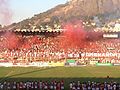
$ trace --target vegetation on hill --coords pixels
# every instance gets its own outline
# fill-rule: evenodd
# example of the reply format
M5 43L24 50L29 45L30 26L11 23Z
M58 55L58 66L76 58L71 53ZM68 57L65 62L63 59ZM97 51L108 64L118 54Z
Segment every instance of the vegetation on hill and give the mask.
M31 25L36 25L34 26L40 27L42 24L43 26L47 24L48 25L53 25L54 23L61 24L63 22L69 21L73 19L77 19L78 20L80 19L85 20L89 20L93 19L94 16L99 16L97 17L102 18L102 21L110 20L115 18L119 18L120 16L120 7L119 3L120 5L120 0L69 0L71 1L64 3L66 4L61 4L45 12L35 15L31 18L26 19L18 23L14 23L8 27L12 29L21 28L30 28Z

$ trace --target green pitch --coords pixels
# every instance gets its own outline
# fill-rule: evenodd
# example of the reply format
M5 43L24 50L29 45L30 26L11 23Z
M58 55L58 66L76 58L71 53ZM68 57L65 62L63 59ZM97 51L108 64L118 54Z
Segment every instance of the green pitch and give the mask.
M68 86L68 84L71 80L72 81L80 80L81 82L86 81L100 81L98 82L108 81L108 82L112 80L113 81L115 81L120 82L120 67L116 66L106 67L97 67L88 66L84 67L59 67L43 68L31 67L27 67L21 68L23 67L8 67L10 68L4 67L0 67L0 82L2 82L6 80L9 81L28 81L26 80L35 81L35 80L38 81L40 80L47 81L45 80L50 81L55 79L58 80L64 80L66 85L64 86ZM108 76L111 78L106 78Z

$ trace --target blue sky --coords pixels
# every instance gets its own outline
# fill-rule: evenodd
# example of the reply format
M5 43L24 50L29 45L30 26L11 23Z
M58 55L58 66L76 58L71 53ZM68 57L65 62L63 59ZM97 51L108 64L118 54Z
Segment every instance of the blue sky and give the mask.
M13 13L12 20L12 22L17 22L30 17L34 16L34 14L38 14L42 12L47 11L49 9L54 7L59 4L63 4L68 0L10 0L10 7Z

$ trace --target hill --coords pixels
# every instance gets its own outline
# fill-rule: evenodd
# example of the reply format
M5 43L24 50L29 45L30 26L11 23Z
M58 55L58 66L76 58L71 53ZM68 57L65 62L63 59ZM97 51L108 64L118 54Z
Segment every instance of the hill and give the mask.
M8 27L11 28L9 27L16 28L30 28L30 25L35 25L39 26L41 25L48 24L59 23L71 20L72 19L84 19L82 20L88 19L94 16L107 17L107 19L112 18L112 19L118 17L120 17L120 0L69 0L71 1L67 2L64 4L59 5L54 8L51 9L47 11L33 16L32 18L24 20L18 23L14 23Z

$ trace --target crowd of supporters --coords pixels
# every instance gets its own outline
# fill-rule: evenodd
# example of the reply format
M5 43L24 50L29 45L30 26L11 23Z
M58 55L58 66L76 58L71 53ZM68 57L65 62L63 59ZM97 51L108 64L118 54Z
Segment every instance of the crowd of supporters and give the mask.
M104 53L108 52L115 53L120 53L120 49L119 51L120 45L120 40L118 39L105 39L93 41L85 41L85 45L81 44L79 48L79 46L72 46L72 43L64 43L67 41L64 41L64 37L60 36L56 37L44 37L34 36L31 36L22 38L22 41L19 43L17 41L17 44L15 43L13 42L17 40L11 41L14 47L13 48L13 49L5 47L5 45L7 42L6 38L4 37L0 37L0 49L1 57L3 57L7 60L8 59L10 60L17 59L18 61L22 59L23 60L31 61L46 60L58 60L68 58L74 58L79 59L83 58L81 56L82 53L96 52L94 53ZM118 57L115 57L111 58L106 58L111 62L113 60L117 60L115 61L120 62L118 59L120 58ZM102 59L106 57L97 57ZM8 46L10 46L9 44ZM85 56L84 58L86 58Z

